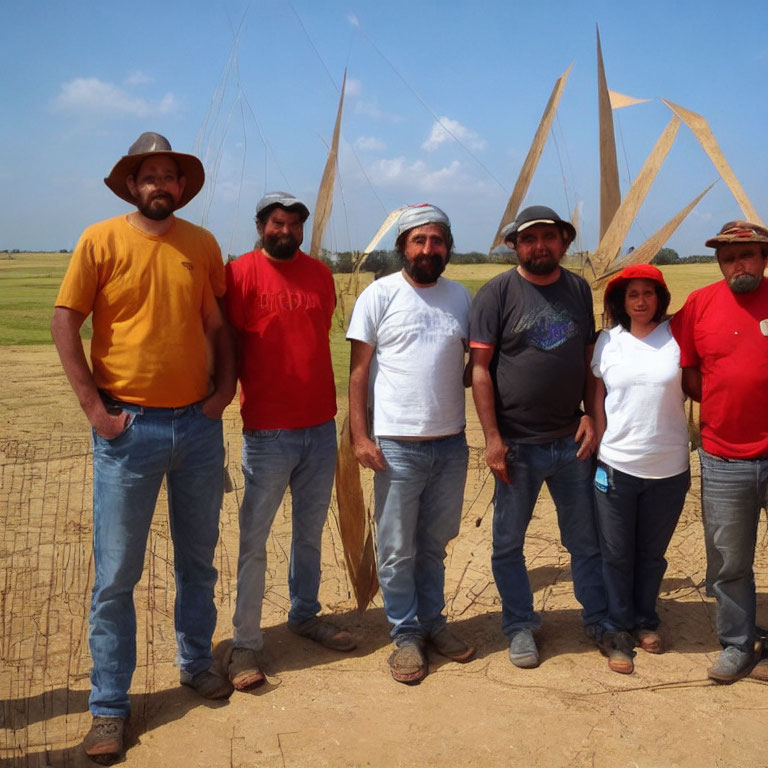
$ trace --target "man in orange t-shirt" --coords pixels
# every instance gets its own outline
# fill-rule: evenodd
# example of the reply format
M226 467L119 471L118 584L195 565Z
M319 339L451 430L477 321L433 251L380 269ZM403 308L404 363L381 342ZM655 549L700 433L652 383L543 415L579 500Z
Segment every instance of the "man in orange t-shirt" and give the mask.
M289 486L291 491L293 528L289 572L290 607L287 624L291 630L334 650L349 651L356 646L349 633L318 617L321 541L334 479L336 451L336 396L328 335L335 306L335 285L329 267L300 250L304 222L310 214L305 204L285 192L271 192L258 201L255 219L262 246L226 264L228 316L238 338L238 375L241 386L241 413L243 420L242 466L246 483L240 513L240 547L233 644L226 663L230 679L237 690L249 690L265 682L258 655L262 647L261 612L265 589L266 543L275 515Z
M218 573L213 565L223 487L224 457L221 414L235 393L234 345L217 303L226 288L221 253L211 233L175 216L173 212L191 200L204 184L204 169L197 157L172 151L169 141L157 133L143 133L105 179L106 186L137 209L87 228L78 242L57 298L51 329L66 374L92 427L94 492L93 497L95 582L92 595L89 641L92 658L90 708L94 722L82 745L89 758L106 765L119 759L123 751L125 723L130 713L128 692L136 662L136 625L133 589L141 576L148 534L161 484L166 479L176 582L175 623L181 681L207 699L227 698L233 690L229 681L212 672L212 637L217 619L212 594ZM86 359L79 331L88 315L92 315L91 371Z

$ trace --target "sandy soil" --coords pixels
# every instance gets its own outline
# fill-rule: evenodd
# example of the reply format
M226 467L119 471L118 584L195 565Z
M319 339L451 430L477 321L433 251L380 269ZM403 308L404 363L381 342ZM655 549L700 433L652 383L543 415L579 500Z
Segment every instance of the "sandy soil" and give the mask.
M433 658L430 676L417 688L395 684L388 675L389 633L380 598L363 614L356 613L342 559L335 505L326 530L321 598L325 611L359 638L358 651L344 655L325 650L286 631L287 568L290 528L287 503L279 514L270 543L264 663L269 683L253 694L236 693L228 703L211 705L180 686L174 662L172 550L162 498L152 528L144 577L136 593L139 617L137 670L134 678L127 762L132 765L171 768L270 766L451 766L539 765L556 767L767 766L764 740L768 695L765 685L748 679L731 686L710 685L704 672L717 653L714 603L702 594L704 563L696 462L692 489L669 552L669 569L662 588L661 611L670 652L658 657L640 653L633 676L617 676L581 633L578 606L573 597L568 558L560 544L551 501L541 498L528 534L527 556L536 602L545 619L539 637L543 661L536 671L512 668L500 630L499 603L490 572L491 484L483 464L480 433L469 405L471 463L461 532L447 558L448 612L458 631L478 645L478 658L465 666ZM0 394L0 507L5 523L0 549L1 585L0 689L2 726L0 766L90 766L78 746L89 725L87 615L92 576L89 439L86 424L62 374L52 347L0 348L3 385ZM237 555L237 509L242 490L237 411L232 406L224 416L235 490L224 498L219 551L217 657L231 635ZM768 625L768 536L762 520L756 575L759 590L758 621Z

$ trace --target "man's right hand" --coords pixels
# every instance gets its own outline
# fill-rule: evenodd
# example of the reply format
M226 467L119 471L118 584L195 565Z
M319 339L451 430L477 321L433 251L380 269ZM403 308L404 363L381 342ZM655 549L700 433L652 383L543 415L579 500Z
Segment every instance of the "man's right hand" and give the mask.
M131 414L127 411L122 410L115 414L111 414L103 406L100 408L95 408L93 413L88 414L89 421L99 436L108 440L113 439L121 434L131 422Z
M486 442L485 456L487 464L497 479L509 485L511 481L508 475L506 458L508 449L506 445L500 437Z
M381 449L369 438L365 437L354 441L352 446L355 456L362 467L384 472L387 468L387 464Z

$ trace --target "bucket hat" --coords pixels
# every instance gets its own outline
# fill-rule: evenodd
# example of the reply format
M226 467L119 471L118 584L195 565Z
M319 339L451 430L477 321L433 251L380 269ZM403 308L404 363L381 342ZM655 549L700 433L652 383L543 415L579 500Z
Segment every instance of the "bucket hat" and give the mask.
M613 292L624 285L632 279L646 279L651 280L661 285L664 290L668 293L668 289L661 271L653 265L649 264L635 264L625 268L608 282L604 294L604 301L609 301Z
M117 196L132 204L136 202L129 189L126 182L127 177L134 174L142 162L148 157L159 154L167 155L173 158L178 165L180 174L186 178L185 188L175 209L181 208L196 196L204 184L205 176L203 165L199 159L192 155L173 151L167 138L155 132L145 132L131 145L127 153L116 164L104 182Z

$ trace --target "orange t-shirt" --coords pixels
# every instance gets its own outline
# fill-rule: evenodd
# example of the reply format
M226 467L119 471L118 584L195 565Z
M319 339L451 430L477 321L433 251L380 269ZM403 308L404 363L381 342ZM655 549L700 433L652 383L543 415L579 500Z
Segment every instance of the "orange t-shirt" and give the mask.
M185 220L175 219L169 231L161 236L151 236L136 228L123 215L93 225L85 230L75 249L55 303L93 317L92 364L95 385L117 399L153 407L180 407L201 400L209 393L208 354L204 327L219 311L215 297L223 296L226 286L223 264L219 247L211 233Z

